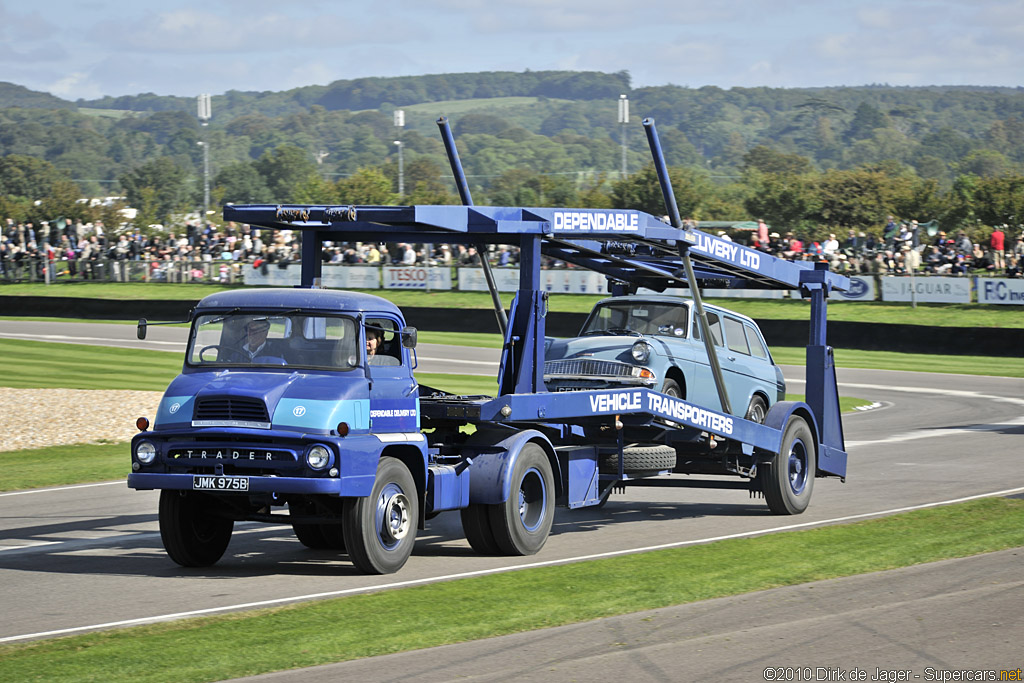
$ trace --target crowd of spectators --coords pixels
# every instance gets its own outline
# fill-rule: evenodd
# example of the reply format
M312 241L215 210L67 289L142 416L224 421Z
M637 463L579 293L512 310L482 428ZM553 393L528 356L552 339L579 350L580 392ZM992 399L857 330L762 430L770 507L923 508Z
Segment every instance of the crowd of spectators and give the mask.
M903 275L912 273L961 276L972 274L985 274L1021 278L1024 267L1024 231L1013 240L1008 225L996 226L988 238L980 242L972 241L965 230L959 230L954 234L935 229L929 230L914 220L898 222L890 215L880 237L852 229L840 240L834 232L824 240L815 240L790 232L773 232L762 219L751 239L751 247L788 260L824 261L830 263L830 270L851 275L866 274Z
M49 268L52 276L61 273L80 278L98 277L97 262L145 262L151 279L164 279L172 266L196 262L230 264L237 268L246 263L261 269L300 260L299 232L286 230L257 230L230 222L221 227L190 222L182 232L154 231L147 235L131 230L113 236L101 222L85 224L80 222L18 223L8 219L0 239L0 278L9 279L28 268ZM879 236L851 229L841 240L835 233L820 241L792 232L776 233L761 219L751 236L750 247L789 260L827 261L833 271L849 274L909 274L963 275L979 273L1021 278L1024 261L1024 233L1013 239L1007 226L997 226L985 242L973 242L963 229L954 234L927 230L915 220L898 222L890 215ZM437 244L325 242L321 256L325 263L424 266L479 266L482 257L474 246ZM497 246L487 252L489 263L495 267L518 266L519 254L515 247ZM544 267L564 267L564 263L545 258ZM731 239L723 230L718 236Z
M38 226L30 222L18 223L8 219L0 239L0 278L10 279L27 268L49 268L53 274L64 273L72 277L98 277L100 262L146 262L153 279L162 279L171 266L195 262L241 265L250 264L258 268L286 265L300 260L299 231L257 229L229 222L221 228L189 222L183 232L152 231L148 236L132 229L113 236L101 222L83 224L77 221L51 222ZM482 258L475 247L466 245L350 242L324 242L322 258L325 263L384 265L474 266L480 264ZM515 247L498 246L488 253L489 263L498 267L519 265L519 252Z

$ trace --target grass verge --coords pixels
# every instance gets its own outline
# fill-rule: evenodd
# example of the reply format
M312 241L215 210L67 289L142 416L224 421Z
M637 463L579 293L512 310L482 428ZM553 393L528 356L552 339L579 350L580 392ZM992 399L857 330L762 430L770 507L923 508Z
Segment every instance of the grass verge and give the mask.
M5 680L211 681L398 652L580 622L598 618L825 579L853 575L1024 546L1024 500L986 499L947 507L921 510L870 521L741 539L553 567L539 568L278 608L168 623L23 644L0 646L0 676Z
M1024 357L1000 357L902 353L896 352L834 349L836 367L940 373L1011 377L1019 378L1024 377ZM774 361L784 365L804 365L806 361L806 350L801 347L776 347L771 350Z
M0 485L0 491L12 491L124 479L130 471L130 443L112 442L96 444L80 444L0 452L0 471L4 472Z

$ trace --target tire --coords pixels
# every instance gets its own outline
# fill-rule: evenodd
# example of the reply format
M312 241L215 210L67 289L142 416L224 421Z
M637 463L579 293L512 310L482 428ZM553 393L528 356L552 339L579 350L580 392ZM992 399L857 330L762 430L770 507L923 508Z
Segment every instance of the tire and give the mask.
M513 467L509 499L503 503L488 506L492 531L499 550L505 555L518 556L535 554L544 546L553 523L555 500L554 481L550 462L543 448L533 442L523 447Z
M769 510L778 515L793 515L802 513L807 507L810 501L816 472L816 445L811 431L805 420L801 417L794 415L789 418L784 431L781 452L773 457L768 467L763 469L759 467L758 474Z
M673 469L676 464L676 453L674 448L661 445L653 445L649 446L631 446L623 449L623 470L625 474L647 472L653 472ZM614 451L608 451L600 453L599 464L599 472L606 474L618 474L618 453Z
M233 528L233 520L217 516L217 502L208 496L189 492L162 490L159 503L159 525L162 542L169 557L182 567L202 567L214 565L223 555L230 540Z
M341 524L297 524L293 523L292 526L297 538L303 545L311 549L345 550L344 536Z
M682 392L677 382L671 379L666 378L662 386L660 393L676 398L682 398Z
M357 569L368 574L385 574L397 572L406 562L414 547L419 517L419 496L412 475L402 462L392 457L382 457L378 464L374 486L370 496L347 499L343 508L343 533L350 558Z
M745 419L759 424L763 424L768 408L766 400L762 396L755 394L751 400L745 415Z
M460 510L462 524L465 535L470 545L475 552L482 555L497 555L501 552L491 527L489 506L481 504L472 504Z

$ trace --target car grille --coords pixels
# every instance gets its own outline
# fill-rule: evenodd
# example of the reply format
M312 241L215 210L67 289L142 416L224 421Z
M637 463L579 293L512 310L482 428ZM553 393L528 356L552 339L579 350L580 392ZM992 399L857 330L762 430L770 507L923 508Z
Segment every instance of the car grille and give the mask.
M266 406L262 400L251 398L229 397L200 398L197 402L193 416L194 421L236 421L265 423L270 422Z
M575 377L584 376L627 377L632 376L633 366L619 362L593 359L567 359L547 361L544 367L544 376L568 376Z

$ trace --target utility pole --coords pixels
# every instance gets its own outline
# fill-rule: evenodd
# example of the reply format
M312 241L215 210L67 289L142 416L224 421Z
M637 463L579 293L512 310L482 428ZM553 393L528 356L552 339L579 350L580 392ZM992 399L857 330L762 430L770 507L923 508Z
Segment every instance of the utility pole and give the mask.
M394 111L394 124L397 130L397 139L394 144L398 147L398 192L400 199L404 199L404 178L403 155L402 133L405 123L404 110L398 109Z
M629 101L626 94L621 94L618 103L618 123L621 124L621 144L622 150L621 171L621 175L623 179L627 176L628 171L627 164L627 126L629 122Z
M202 230L205 226L209 210L210 199L209 184L209 146L207 132L208 123L211 117L211 98L209 94L202 94L197 97L198 107L198 117L201 124L203 140L199 143L203 148L203 177L204 193L202 223L199 230Z

